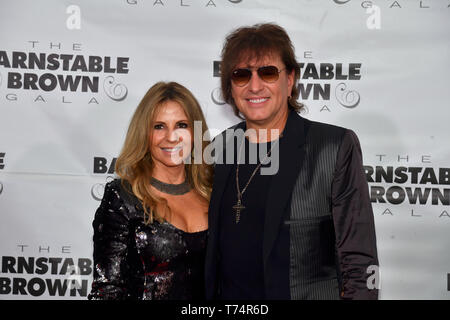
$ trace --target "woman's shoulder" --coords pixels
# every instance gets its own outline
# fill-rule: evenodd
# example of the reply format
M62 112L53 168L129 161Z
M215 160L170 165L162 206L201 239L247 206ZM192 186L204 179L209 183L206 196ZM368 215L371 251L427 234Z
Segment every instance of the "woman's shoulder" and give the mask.
M105 192L120 192L123 187L123 183L126 181L119 178L113 178L115 179L111 180L105 184Z
M102 202L106 201L105 200L109 202L110 204L112 200L118 200L122 198L122 195L124 191L124 187L122 185L122 180L118 178L115 179L110 181L105 184L104 189L103 198Z
M117 210L127 214L126 215L130 218L136 215L137 211L141 211L140 210L142 206L138 198L133 194L131 186L127 181L117 178L105 184L104 193L102 203L106 204L111 209L115 211Z

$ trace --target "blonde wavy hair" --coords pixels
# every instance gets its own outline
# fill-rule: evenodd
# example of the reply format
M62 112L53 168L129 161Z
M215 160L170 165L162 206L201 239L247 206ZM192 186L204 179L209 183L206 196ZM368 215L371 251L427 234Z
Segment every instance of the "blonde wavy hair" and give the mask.
M194 121L201 121L201 132L196 132L192 139L201 139L201 151L194 142L194 149L191 153L191 161L194 153L201 156L209 141L203 141L203 135L208 130L204 116L198 101L188 89L176 82L158 82L149 89L139 104L132 117L127 133L123 147L116 161L115 170L117 174L122 180L122 185L128 192L132 192L142 203L145 215L144 219L145 223L152 223L155 219L161 222L166 215L161 215L155 210L160 204L165 211L170 212L166 199L157 196L152 190L149 183L151 178L154 165L150 151L150 133L152 129L152 124L159 109L168 101L177 102L183 109L188 118L189 126L193 136ZM209 202L212 188L212 177L213 173L212 166L205 163L202 157L200 163L192 162L185 164L186 178L194 190L203 198Z

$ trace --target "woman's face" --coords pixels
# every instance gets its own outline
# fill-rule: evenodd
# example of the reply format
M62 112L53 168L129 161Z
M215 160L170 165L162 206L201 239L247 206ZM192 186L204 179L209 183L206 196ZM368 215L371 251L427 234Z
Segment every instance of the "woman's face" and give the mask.
M190 156L193 144L192 137L192 130L186 114L180 104L174 101L167 101L159 108L151 125L150 138L150 150L155 166L173 167L181 165L184 165L183 160Z

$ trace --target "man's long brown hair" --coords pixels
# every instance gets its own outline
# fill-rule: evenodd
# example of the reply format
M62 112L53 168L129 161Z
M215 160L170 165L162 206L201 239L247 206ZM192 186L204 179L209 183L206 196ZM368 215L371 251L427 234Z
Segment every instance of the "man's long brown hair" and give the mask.
M299 90L297 84L300 77L300 69L295 57L295 52L294 47L286 31L281 27L275 24L268 23L242 27L235 30L226 37L221 55L221 82L222 94L224 101L232 106L236 115L241 116L232 96L231 89L231 77L232 73L238 64L242 62L248 62L254 59L259 61L268 56L278 54L281 60L285 65L287 73L294 71L294 85L292 89L291 97L288 100L288 107L298 112L303 108L303 104L297 101L299 94Z

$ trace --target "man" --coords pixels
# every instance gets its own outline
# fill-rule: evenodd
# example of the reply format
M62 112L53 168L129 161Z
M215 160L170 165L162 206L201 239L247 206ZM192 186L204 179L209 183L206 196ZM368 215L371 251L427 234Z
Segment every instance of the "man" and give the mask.
M298 115L302 106L297 101L299 92L296 86L300 73L292 44L284 29L274 24L262 24L238 29L227 37L222 52L221 77L223 97L245 121L231 128L232 132L242 131L253 132L244 138L238 135L230 139L225 133L215 140L225 142L217 158L213 189L209 210L209 237L206 260L206 294L208 299L376 299L379 291L367 285L370 272L378 263L373 215L362 165L360 145L355 134L351 130L307 120ZM262 174L270 157L277 170L271 174ZM256 146L259 156L257 163L248 160ZM232 163L219 159L234 159Z

